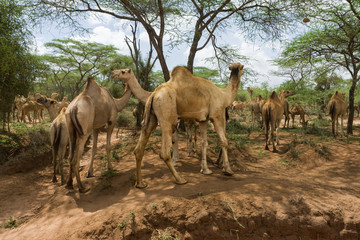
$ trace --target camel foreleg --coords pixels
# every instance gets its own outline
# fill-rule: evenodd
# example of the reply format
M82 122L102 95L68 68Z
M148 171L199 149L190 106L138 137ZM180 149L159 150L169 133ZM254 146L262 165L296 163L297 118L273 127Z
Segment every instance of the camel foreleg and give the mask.
M207 161L207 149L208 145L207 136L207 122L201 122L199 123L201 142L201 168L200 172L206 175L211 174L212 174L212 171L208 168Z
M176 130L173 135L172 141L173 143L173 152L172 157L173 161L173 165L176 166L176 162L179 160L178 143L178 131Z
M167 122L160 122L160 124L162 132L162 145L161 150L160 157L166 164L173 175L177 184L185 184L187 181L178 174L178 173L171 162L171 157L172 139L173 129L175 129L175 124L171 124Z
M88 171L88 176L87 174L88 179L90 177L94 177L93 170L93 163L97 150L97 143L99 131L98 129L94 129L93 132L93 140L92 153L90 165Z
M115 125L111 125L113 126L108 126L107 135L106 151L107 153L107 164L108 170L112 170L113 168L111 162L111 148L112 150L111 145L111 137L113 130L113 129Z

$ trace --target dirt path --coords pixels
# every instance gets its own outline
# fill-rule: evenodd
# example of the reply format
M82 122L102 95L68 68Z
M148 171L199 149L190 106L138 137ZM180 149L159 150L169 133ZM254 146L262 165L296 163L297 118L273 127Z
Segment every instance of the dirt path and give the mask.
M81 176L85 184L92 189L84 194L79 194L77 189L70 191L59 185L51 182L51 165L43 169L15 175L0 175L0 223L2 224L11 216L18 220L19 226L14 229L0 228L0 239L151 239L211 239L358 239L360 235L360 153L359 136L350 145L344 137L337 140L320 141L317 136L303 136L299 133L281 132L280 153L274 153L264 150L264 137L257 132L252 133L248 139L249 143L243 148L235 148L232 141L230 147L229 156L235 175L231 177L223 175L221 169L211 164L212 175L206 176L199 173L200 165L199 156L187 157L184 136L180 136L180 161L177 166L179 173L189 181L184 185L176 185L167 167L159 158L160 136L152 136L143 161L143 179L150 185L145 189L134 189L135 175L135 161L132 152L138 138L133 131L122 130L120 138L113 137L113 143L118 159L113 159L116 172L113 176L103 175L106 169L105 158L105 134L100 134L98 152L94 167L96 177L87 179L86 175L91 151L86 152L81 163L84 167ZM210 159L217 159L215 154L210 143L209 154Z

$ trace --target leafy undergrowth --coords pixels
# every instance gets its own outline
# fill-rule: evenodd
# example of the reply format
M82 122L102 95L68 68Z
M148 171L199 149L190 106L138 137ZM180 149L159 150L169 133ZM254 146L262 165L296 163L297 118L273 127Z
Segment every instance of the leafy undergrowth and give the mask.
M24 123L13 123L11 126L11 132L0 132L0 159L1 171L11 174L15 172L24 172L39 166L45 166L51 162L51 152L49 136L49 123L40 123L30 126Z

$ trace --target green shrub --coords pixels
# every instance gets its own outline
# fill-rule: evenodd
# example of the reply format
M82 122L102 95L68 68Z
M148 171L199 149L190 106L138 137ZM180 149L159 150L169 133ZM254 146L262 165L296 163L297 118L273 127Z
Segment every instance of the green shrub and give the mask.
M12 229L18 226L18 224L16 220L12 218L14 217L10 216L8 220L5 222L4 227L5 228L10 228Z
M235 134L244 133L249 133L251 132L251 128L247 126L243 125L238 121L234 119L231 119L226 125L226 131L230 133L237 133Z

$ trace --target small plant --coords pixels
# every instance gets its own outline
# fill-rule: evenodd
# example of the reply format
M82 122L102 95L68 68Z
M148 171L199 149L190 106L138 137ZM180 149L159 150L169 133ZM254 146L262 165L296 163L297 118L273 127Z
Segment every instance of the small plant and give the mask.
M134 218L135 216L134 212L132 211L130 211L129 218Z
M263 158L265 155L265 153L264 152L260 150L261 151L256 152L257 157L259 158Z
M290 157L294 159L298 158L299 156L299 151L298 151L294 148L292 147L289 152L290 153Z
M9 228L12 229L17 227L18 225L17 221L14 219L13 218L11 215L8 220L5 222L4 226L5 228Z
M330 153L330 151L328 147L324 145L319 145L317 146L316 146L314 150L321 155L329 155Z
M155 204L156 203L152 204L152 209L156 210L157 209L157 205Z
M165 205L166 203L167 205L167 201L165 200L160 201Z
M204 195L201 191L200 193L199 191L198 196L203 197Z
M233 218L240 227L245 228L238 220L234 211L232 207L232 204L229 202L227 202L228 207L229 207L233 214Z
M115 171L117 170L111 169L109 169L105 171L103 169L101 173L100 179L105 177L107 178L111 178L119 174Z
M125 220L123 221L122 222L118 224L118 227L121 229L125 228L127 223L126 222Z
M293 197L289 199L289 202L293 205L298 205L304 202L305 199L304 196L298 193L297 192L296 196Z

